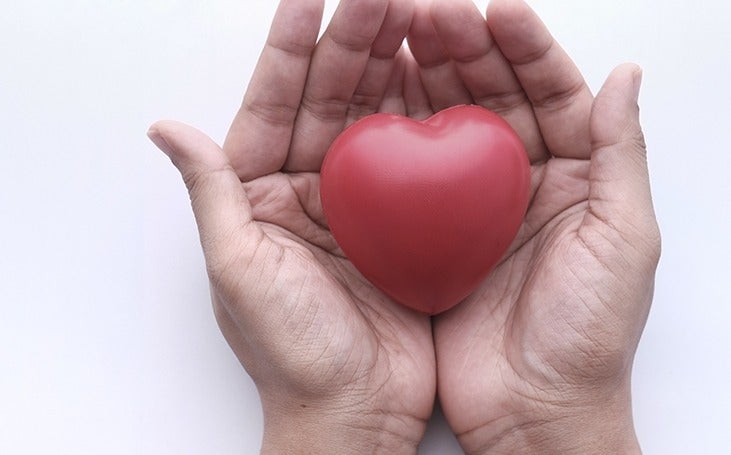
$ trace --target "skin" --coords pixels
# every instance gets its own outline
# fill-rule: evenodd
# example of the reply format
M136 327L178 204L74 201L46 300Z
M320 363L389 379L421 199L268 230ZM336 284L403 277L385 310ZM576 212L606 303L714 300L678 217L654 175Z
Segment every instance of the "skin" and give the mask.
M223 334L260 391L265 427L262 453L415 453L426 427L437 392L448 421L466 453L632 453L640 450L633 430L629 390L632 359L649 310L661 243L651 201L645 151L637 104L641 72L634 64L615 68L595 98L577 69L529 7L519 0L492 0L486 21L470 1L343 0L321 39L317 41L323 7L322 0L282 0L258 65L223 147L189 126L167 120L154 124L148 134L180 171L189 190L207 264L214 310ZM319 169L330 142L350 123L374 112L389 112L422 119L448 106L476 103L501 114L524 140L532 166L532 201L522 229L500 265L469 299L434 319L395 304L366 281L345 258L327 228L319 200ZM407 37L411 52L400 46Z

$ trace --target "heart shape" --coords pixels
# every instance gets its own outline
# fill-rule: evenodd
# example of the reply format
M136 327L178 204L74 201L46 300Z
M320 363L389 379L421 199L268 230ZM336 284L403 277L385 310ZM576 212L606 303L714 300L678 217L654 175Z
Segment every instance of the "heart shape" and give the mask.
M526 213L530 192L530 166L524 146L515 131L496 114L477 106L457 106L438 113L422 122L391 114L374 114L353 124L334 141L323 163L320 190L323 209L333 236L353 265L372 283L395 301L422 312L434 314L447 310L469 296L496 265L514 239Z

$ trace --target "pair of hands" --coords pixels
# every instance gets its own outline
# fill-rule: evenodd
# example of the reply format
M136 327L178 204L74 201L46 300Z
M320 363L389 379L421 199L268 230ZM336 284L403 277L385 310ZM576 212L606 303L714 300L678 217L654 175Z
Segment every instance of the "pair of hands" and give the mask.
M651 198L637 104L641 75L636 65L622 65L612 73L595 99L577 69L531 9L520 0L492 0L486 21L470 0L436 0L429 5L411 0L342 0L324 35L318 40L324 0L282 0L253 78L222 149L199 131L175 122L156 122L148 134L180 170L189 190L210 277L215 314L224 335L260 391L265 421L263 453L415 453L438 393L446 418L466 452L625 453L639 450L633 428L629 395L632 359L649 310L660 244ZM366 281L342 254L327 227L319 199L319 168L330 143L347 125L370 113L390 112L421 119L452 105L476 103L502 115L522 137L532 164L532 202L517 239L497 268L473 295L453 309L432 319L395 303ZM410 52L401 46L408 37Z

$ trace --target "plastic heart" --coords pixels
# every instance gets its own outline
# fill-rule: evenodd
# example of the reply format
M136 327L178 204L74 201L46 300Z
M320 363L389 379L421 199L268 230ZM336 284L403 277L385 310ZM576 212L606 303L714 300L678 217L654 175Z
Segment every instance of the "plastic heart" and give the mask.
M530 167L524 146L514 130L496 114L477 106L458 106L443 111L422 122L391 114L376 114L365 118L348 127L333 143L325 159L321 172L321 202L331 231L342 250L357 269L373 284L396 301L421 312L435 314L449 309L470 295L496 265L514 239L526 213L530 192Z

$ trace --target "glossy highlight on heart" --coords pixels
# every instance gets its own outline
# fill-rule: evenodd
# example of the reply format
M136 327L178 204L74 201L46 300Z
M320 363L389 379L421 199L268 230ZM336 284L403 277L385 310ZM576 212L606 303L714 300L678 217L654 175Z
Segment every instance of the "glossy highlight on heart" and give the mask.
M517 234L528 207L530 192L530 166L524 146L514 130L496 114L477 106L457 106L438 113L422 122L391 114L374 114L353 124L334 141L322 165L320 194L324 212L333 235L346 256L367 279L395 301L424 313L435 314L445 311L469 296L497 264Z

